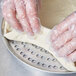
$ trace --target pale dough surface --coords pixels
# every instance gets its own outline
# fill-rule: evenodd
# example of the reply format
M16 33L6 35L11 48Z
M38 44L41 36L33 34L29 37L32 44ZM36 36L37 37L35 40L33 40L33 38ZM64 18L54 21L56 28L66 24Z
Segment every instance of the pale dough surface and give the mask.
M47 50L48 51L60 62L67 70L72 71L76 71L76 68L73 62L67 62L64 58L56 56L56 54L53 50L53 49L50 44L49 44L47 40L48 40L49 34L51 33L51 29L46 28L42 26L41 27L41 31L38 35L37 33L33 38L30 38L30 37L25 34L27 33L22 32L24 33L21 33L11 28L7 23L8 22L5 22L4 35L7 39L12 40L19 41L26 42L30 43L35 44Z

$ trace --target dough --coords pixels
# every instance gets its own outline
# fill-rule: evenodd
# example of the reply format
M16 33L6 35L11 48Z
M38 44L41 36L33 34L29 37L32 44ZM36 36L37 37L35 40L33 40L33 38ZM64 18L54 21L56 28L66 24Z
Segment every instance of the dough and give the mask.
M6 21L5 24L4 33L4 37L5 37L10 40L20 41L24 42L28 42L34 44L35 44L45 49L51 53L52 53L53 56L64 66L67 70L72 71L76 71L76 67L74 63L69 61L69 62L64 59L65 58L59 57L58 57L54 51L53 50L53 49L49 43L47 42L50 42L46 40L48 40L48 36L51 32L51 29L46 28L42 26L41 27L41 32L40 33L35 35L34 37L30 37L25 34L27 33L22 32L24 33L21 33L15 30L8 25Z

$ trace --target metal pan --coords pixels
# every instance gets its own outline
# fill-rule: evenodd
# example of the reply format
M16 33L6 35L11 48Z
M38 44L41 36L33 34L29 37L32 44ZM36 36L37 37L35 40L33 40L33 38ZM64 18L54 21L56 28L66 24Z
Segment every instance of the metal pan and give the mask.
M0 31L1 30L2 39L4 44L9 51L13 56L15 56L16 59L18 59L22 66L23 65L25 68L26 69L33 73L36 73L41 76L48 76L52 75L56 76L59 75L57 76L61 75L59 76L64 75L73 75L76 73L74 72L70 72L63 67L51 54L48 53L50 52L46 52L48 51L44 49L35 45L28 43L13 41L11 41L7 39L3 36L3 32L5 24L5 22L3 19L2 23Z

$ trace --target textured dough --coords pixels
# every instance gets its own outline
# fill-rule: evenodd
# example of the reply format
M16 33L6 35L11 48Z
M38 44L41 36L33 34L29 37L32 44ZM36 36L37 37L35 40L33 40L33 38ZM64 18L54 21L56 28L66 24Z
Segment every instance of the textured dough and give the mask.
M35 35L34 37L30 37L25 34L27 33L22 32L24 33L21 33L15 30L8 25L6 21L5 24L4 31L4 35L7 39L12 40L19 41L26 42L30 43L35 44L47 50L48 51L60 62L67 70L72 71L76 71L76 68L74 63L69 61L69 62L64 59L65 58L59 57L57 56L55 52L54 52L52 47L51 46L48 42L47 39L48 41L48 37L51 32L51 29L46 28L42 26L41 27L41 32L40 33Z

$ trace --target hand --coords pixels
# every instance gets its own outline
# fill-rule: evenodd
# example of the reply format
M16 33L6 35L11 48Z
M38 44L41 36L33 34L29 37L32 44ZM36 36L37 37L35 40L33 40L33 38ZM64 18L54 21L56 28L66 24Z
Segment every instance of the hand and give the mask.
M69 60L73 61L74 63L76 60L76 12L73 13L69 16L63 21L55 27L52 29L51 40L52 46L57 53L60 57L64 57L68 59Z
M3 14L3 15L5 19L11 26L17 30L24 31L31 35L35 35L33 34L39 32L40 28L40 24L38 16L38 10L40 6L40 0L5 0L3 4L2 10Z

